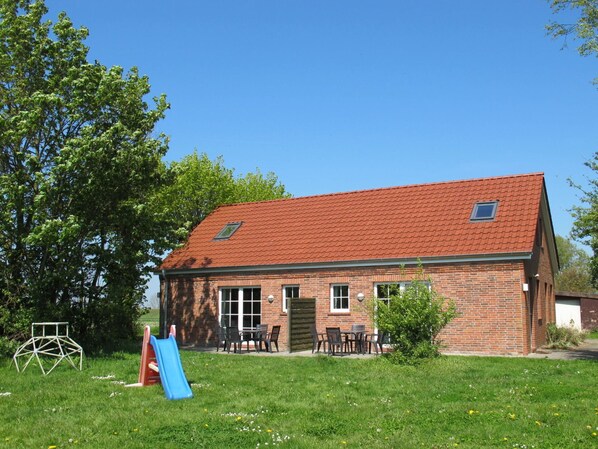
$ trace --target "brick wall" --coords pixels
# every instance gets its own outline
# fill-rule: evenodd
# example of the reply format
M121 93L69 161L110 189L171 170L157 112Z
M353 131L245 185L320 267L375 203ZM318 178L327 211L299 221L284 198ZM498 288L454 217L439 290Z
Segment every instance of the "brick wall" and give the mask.
M581 323L582 329L589 330L598 329L598 298L590 298L582 296L580 302Z
M169 296L167 322L176 324L181 343L204 346L214 344L218 319L219 289L225 287L260 287L262 298L262 323L281 326L280 347L286 347L287 331L287 316L282 310L282 289L284 285L299 285L301 297L316 297L317 329L323 331L326 326L339 326L346 329L352 324L367 324L368 332L373 330L366 303L374 294L375 283L409 282L417 274L417 267L387 267L322 270L256 272L202 276L167 276ZM544 327L547 321L554 318L554 295L552 291L552 275L547 275L547 256L539 251L534 260L525 262L470 263L426 265L425 272L439 293L454 300L461 315L440 334L448 352L491 354L526 354L530 349L529 323L534 327L533 348L542 341ZM540 275L539 306L534 310L534 320L528 320L528 302L521 286L536 268ZM349 285L350 313L332 313L330 309L330 286L339 283ZM363 293L367 299L362 303L358 302L357 293ZM266 299L271 294L275 300L270 304ZM162 280L162 298L164 295L164 280Z

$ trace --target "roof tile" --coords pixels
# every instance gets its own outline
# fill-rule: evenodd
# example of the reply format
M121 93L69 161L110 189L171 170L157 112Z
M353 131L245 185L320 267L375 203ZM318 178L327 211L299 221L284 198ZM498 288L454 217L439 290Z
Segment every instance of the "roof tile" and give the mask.
M532 252L543 185L543 173L532 174L406 186L222 206L209 215L190 235L187 244L171 253L163 262L162 269L181 269L237 267L393 259L505 254ZM470 222L470 216L475 202L499 200L495 221L487 222ZM243 224L229 240L212 240L225 224L242 220Z

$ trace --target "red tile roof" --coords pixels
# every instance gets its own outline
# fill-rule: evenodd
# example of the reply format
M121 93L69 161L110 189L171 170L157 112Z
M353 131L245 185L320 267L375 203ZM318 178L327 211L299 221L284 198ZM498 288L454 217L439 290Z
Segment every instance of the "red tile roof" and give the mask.
M221 206L193 230L185 246L173 252L165 259L161 268L167 270L313 264L428 258L485 256L532 253L544 185L542 173L531 174L406 186ZM483 222L471 222L470 218L475 202L499 200L495 220ZM213 240L219 231L229 222L243 222L229 240Z

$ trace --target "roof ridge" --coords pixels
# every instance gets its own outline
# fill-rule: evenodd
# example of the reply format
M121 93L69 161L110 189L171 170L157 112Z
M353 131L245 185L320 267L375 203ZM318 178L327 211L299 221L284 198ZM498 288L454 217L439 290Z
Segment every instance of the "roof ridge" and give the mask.
M544 176L544 172L535 172L533 173L528 173L486 177L443 181L430 182L418 184L412 184L373 188L339 192L326 193L286 198L246 202L239 202L220 205L217 209L234 206L253 204L263 204L267 203L291 201L303 199L319 198L370 192L390 190L419 187L449 184L465 183L496 180L512 178L519 178L539 176Z

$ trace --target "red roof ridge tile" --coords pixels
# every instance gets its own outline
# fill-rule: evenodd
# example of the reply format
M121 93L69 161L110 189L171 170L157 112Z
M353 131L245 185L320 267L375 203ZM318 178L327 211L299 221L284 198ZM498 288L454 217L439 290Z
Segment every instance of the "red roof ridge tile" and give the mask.
M504 180L512 178L520 178L544 176L544 172L534 172L532 173L515 174L487 177L472 178L456 180L439 181L424 183L415 183L411 184L382 187L378 187L346 191L317 194L294 197L266 200L247 202L239 202L220 205L218 209L242 205L260 204L278 202L284 202L304 199L337 196L363 193L385 191L399 189L417 188L451 184L473 183L483 181Z

